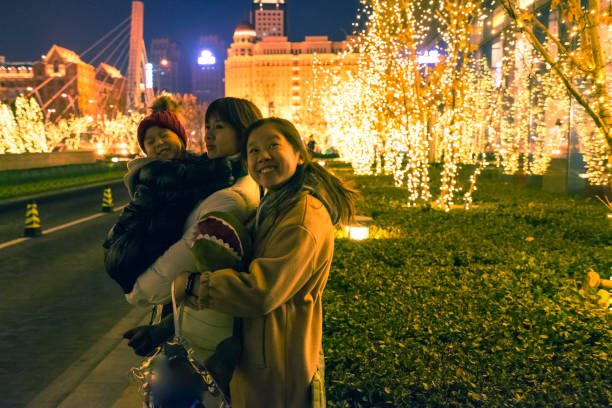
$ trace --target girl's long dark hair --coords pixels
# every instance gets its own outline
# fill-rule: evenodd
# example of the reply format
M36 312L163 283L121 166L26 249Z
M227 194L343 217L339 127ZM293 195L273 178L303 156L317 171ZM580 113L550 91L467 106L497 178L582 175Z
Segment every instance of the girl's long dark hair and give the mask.
M272 209L274 216L279 217L285 214L296 202L300 197L300 193L306 187L310 188L316 197L317 195L327 207L333 222L349 224L355 214L355 201L357 197L357 191L346 185L343 181L320 165L312 160L311 156L305 148L298 130L290 121L280 118L272 117L259 120L253 123L246 129L242 153L243 162L247 163L247 153L246 144L251 133L256 129L265 125L271 125L283 135L293 148L295 152L299 153L303 160L303 164L298 165L295 173L278 191L279 195L275 201L278 205Z
M245 134L245 130L253 123L263 118L262 113L256 105L250 101L245 99L232 97L225 97L214 100L208 107L205 114L205 122L208 122L211 117L215 116L222 121L229 123L233 127L240 139L240 146L244 144Z

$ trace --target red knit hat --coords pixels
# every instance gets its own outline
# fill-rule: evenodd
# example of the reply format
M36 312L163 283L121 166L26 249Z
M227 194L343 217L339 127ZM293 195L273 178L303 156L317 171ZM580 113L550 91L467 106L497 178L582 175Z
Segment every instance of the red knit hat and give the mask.
M144 145L144 139L147 129L152 126L157 126L161 128L168 129L176 133L181 140L182 140L185 147L187 146L186 132L178 117L172 112L168 110L158 110L160 111L155 111L141 121L138 127L137 136L139 144L143 151L146 152Z

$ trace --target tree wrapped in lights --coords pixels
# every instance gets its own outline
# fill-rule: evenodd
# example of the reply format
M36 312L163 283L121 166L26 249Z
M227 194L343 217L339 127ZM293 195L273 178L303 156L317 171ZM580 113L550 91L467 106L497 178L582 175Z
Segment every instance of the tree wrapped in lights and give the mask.
M0 103L0 154L11 153L21 153L24 151L16 136L16 125L12 111L8 105Z
M15 136L22 152L43 152L47 151L44 126L44 118L40 107L34 98L28 98L20 94L16 99L14 104Z
M555 122L569 123L569 108L567 91L554 73L547 69L533 48L521 33L510 27L505 30L506 46L500 76L503 80L500 89L502 93L502 107L500 119L500 135L499 139L500 165L507 174L523 173L533 175L545 174L553 154L559 154L562 142L565 141L564 132Z
M96 123L96 129L91 139L92 143L98 144L105 149L115 148L119 148L127 153L138 153L140 150L136 136L138 125L145 115L134 111L127 114L118 113L115 117L110 118L105 115Z
M203 132L204 126L204 121L207 104L197 102L197 98L191 94L178 94L173 96L179 104L180 108L180 116L183 120L188 139L188 148L193 151L200 153L204 151L204 136Z
M443 142L444 160L441 178L440 194L435 203L437 207L448 211L453 204L457 195L461 193L463 189L457 185L458 166L461 161L461 146L466 138L473 142L468 129L473 125L467 115L468 91L471 85L471 77L468 73L474 50L470 43L471 28L479 19L481 11L481 2L477 0L472 1L458 0L443 0L435 10L437 19L440 26L439 32L443 41L446 45L446 52L440 84L443 110L439 125L444 132ZM474 186L471 186L469 190L463 194L464 206L469 207ZM485 159L484 152L478 152L483 163ZM482 167L478 165L477 172ZM475 176L469 180L475 181Z
M364 3L367 20L360 35L359 50L359 78L362 83L364 99L363 105L370 120L371 133L379 136L380 142L376 146L384 158L384 163L378 162L383 168L383 172L393 174L397 186L406 185L410 193L409 204L430 200L431 196L429 189L429 123L431 112L435 107L434 97L438 91L437 87L429 85L425 78L428 70L418 63L418 51L423 45L430 28L431 17L416 3L406 1L372 0Z
M313 109L316 103L324 114L322 119L313 118L316 121L321 119L327 124L327 130L324 134L324 144L329 144L337 149L342 158L352 163L356 174L371 174L375 156L376 147L381 144L372 122L371 107L368 103L367 92L361 79L351 73L332 68L336 64L344 57L339 55L339 60L325 66L315 65L315 79L323 85L319 88L325 91L321 93L310 93L309 98L308 108Z
M550 71L541 70L536 73L534 91L536 97L532 99L532 117L531 156L527 170L528 174L543 175L547 170L553 155L559 153L561 149L561 143L565 140L564 131L556 122L562 123L561 118L565 118L565 123L568 123L569 101L567 93L557 77Z
M466 102L464 107L466 120L469 122L464 130L464 137L462 137L459 156L462 163L475 164L479 162L480 155L488 149L492 149L490 137L492 137L490 126L493 106L492 104L498 92L495 86L494 78L489 69L486 58L478 59L473 59L467 66L465 74L465 80L468 85L465 90Z
M80 145L81 138L81 134L87 132L89 126L92 121L91 117L77 117L71 116L65 119L61 119L56 123L49 121L45 123L45 128L46 144L48 151L63 150L78 150Z
M600 0L553 0L550 6L552 13L560 13L562 26L556 33L539 21L535 12L528 7L521 7L527 3L535 9L535 1L527 2L516 0L499 0L507 14L565 86L569 94L574 98L590 117L597 129L591 137L584 141L586 150L590 151L589 160L596 160L590 168L600 167L596 164L612 154L612 137L610 130L612 123L609 88L611 78L606 66L610 64L610 57L602 45L612 40L611 31L610 8L602 8ZM604 168L599 171L589 173L590 182L609 183L610 179L609 168ZM546 41L539 40L535 33L542 33ZM601 146L605 146L605 157L601 153Z
M471 24L478 18L481 2L446 0L427 6L420 2L381 0L363 0L365 22L357 43L358 75L340 80L329 70L321 69L329 79L313 106L320 106L330 133L341 148L342 155L352 162L358 173L384 172L393 175L397 186L407 186L410 193L409 204L431 200L429 162L437 156L444 159L441 194L435 204L447 211L463 188L457 186L458 163L477 163L476 172L470 179L470 186L463 197L467 207L471 201L471 194L475 189L475 175L486 165L484 151L497 132L490 126L483 126L483 118L490 118L491 100L498 96L493 90L491 74L470 67L472 52L469 41ZM419 63L418 58L434 25L432 16L435 9L447 55L433 67ZM473 88L475 81L482 87Z
M312 78L305 81L304 99L305 103L299 107L294 116L297 128L304 137L313 137L316 145L321 151L326 152L332 147L332 143L331 139L332 133L329 128L326 117L333 116L337 107L332 107L332 109L327 109L328 104L332 98L338 94L333 85L336 80L334 77L339 74L339 70L332 69L331 66L336 66L344 56L342 54L325 64L315 57L312 68ZM329 91L331 91L331 95L324 95ZM349 81L349 78L344 78L345 81Z
M594 124L589 114L580 106L574 104L571 108L571 119L574 124L573 129L576 133L582 144L581 148L586 166L586 173L590 182L594 185L606 185L610 180L609 158L608 153L608 147L600 132Z

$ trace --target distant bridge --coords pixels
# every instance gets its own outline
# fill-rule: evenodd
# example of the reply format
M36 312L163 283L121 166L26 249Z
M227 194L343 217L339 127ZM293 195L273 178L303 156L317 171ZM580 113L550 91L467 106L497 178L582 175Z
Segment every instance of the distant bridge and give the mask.
M131 16L121 22L81 53L77 54L62 47L54 46L43 59L45 74L49 77L35 86L28 87L26 95L35 97L48 118L58 119L68 113L87 114L91 112L87 107L93 103L109 107L111 114L118 111L143 110L152 103L153 91L146 87L146 65L148 61L143 36L143 16L144 6L142 1L133 1ZM92 65L98 62L99 66L95 71L95 80L102 85L95 91L101 94L95 98L79 83L79 65ZM61 112L51 108L59 98L66 99ZM73 73L72 77L59 85L55 80L63 76L67 79L67 73ZM94 55L85 61L85 55ZM124 100L120 97L125 94Z

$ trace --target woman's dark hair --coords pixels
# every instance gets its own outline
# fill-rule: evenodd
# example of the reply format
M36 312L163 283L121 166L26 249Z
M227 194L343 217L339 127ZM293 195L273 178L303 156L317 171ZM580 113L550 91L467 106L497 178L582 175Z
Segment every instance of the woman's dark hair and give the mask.
M232 97L225 97L214 100L208 107L205 114L205 122L208 122L211 117L216 117L220 120L228 123L233 127L240 139L240 146L242 145L245 137L245 130L254 122L264 117L258 107L250 101L245 99Z
M276 217L284 215L295 203L299 198L299 193L304 187L308 187L327 207L333 222L349 223L355 214L355 202L358 192L346 185L343 181L320 165L312 160L311 156L306 149L298 130L289 120L272 117L259 120L248 127L245 132L245 136L241 153L244 163L248 162L246 144L251 133L256 129L266 125L271 125L284 136L287 141L300 156L303 160L303 164L298 165L295 173L279 190L280 195L277 199L278 206L272 210Z

